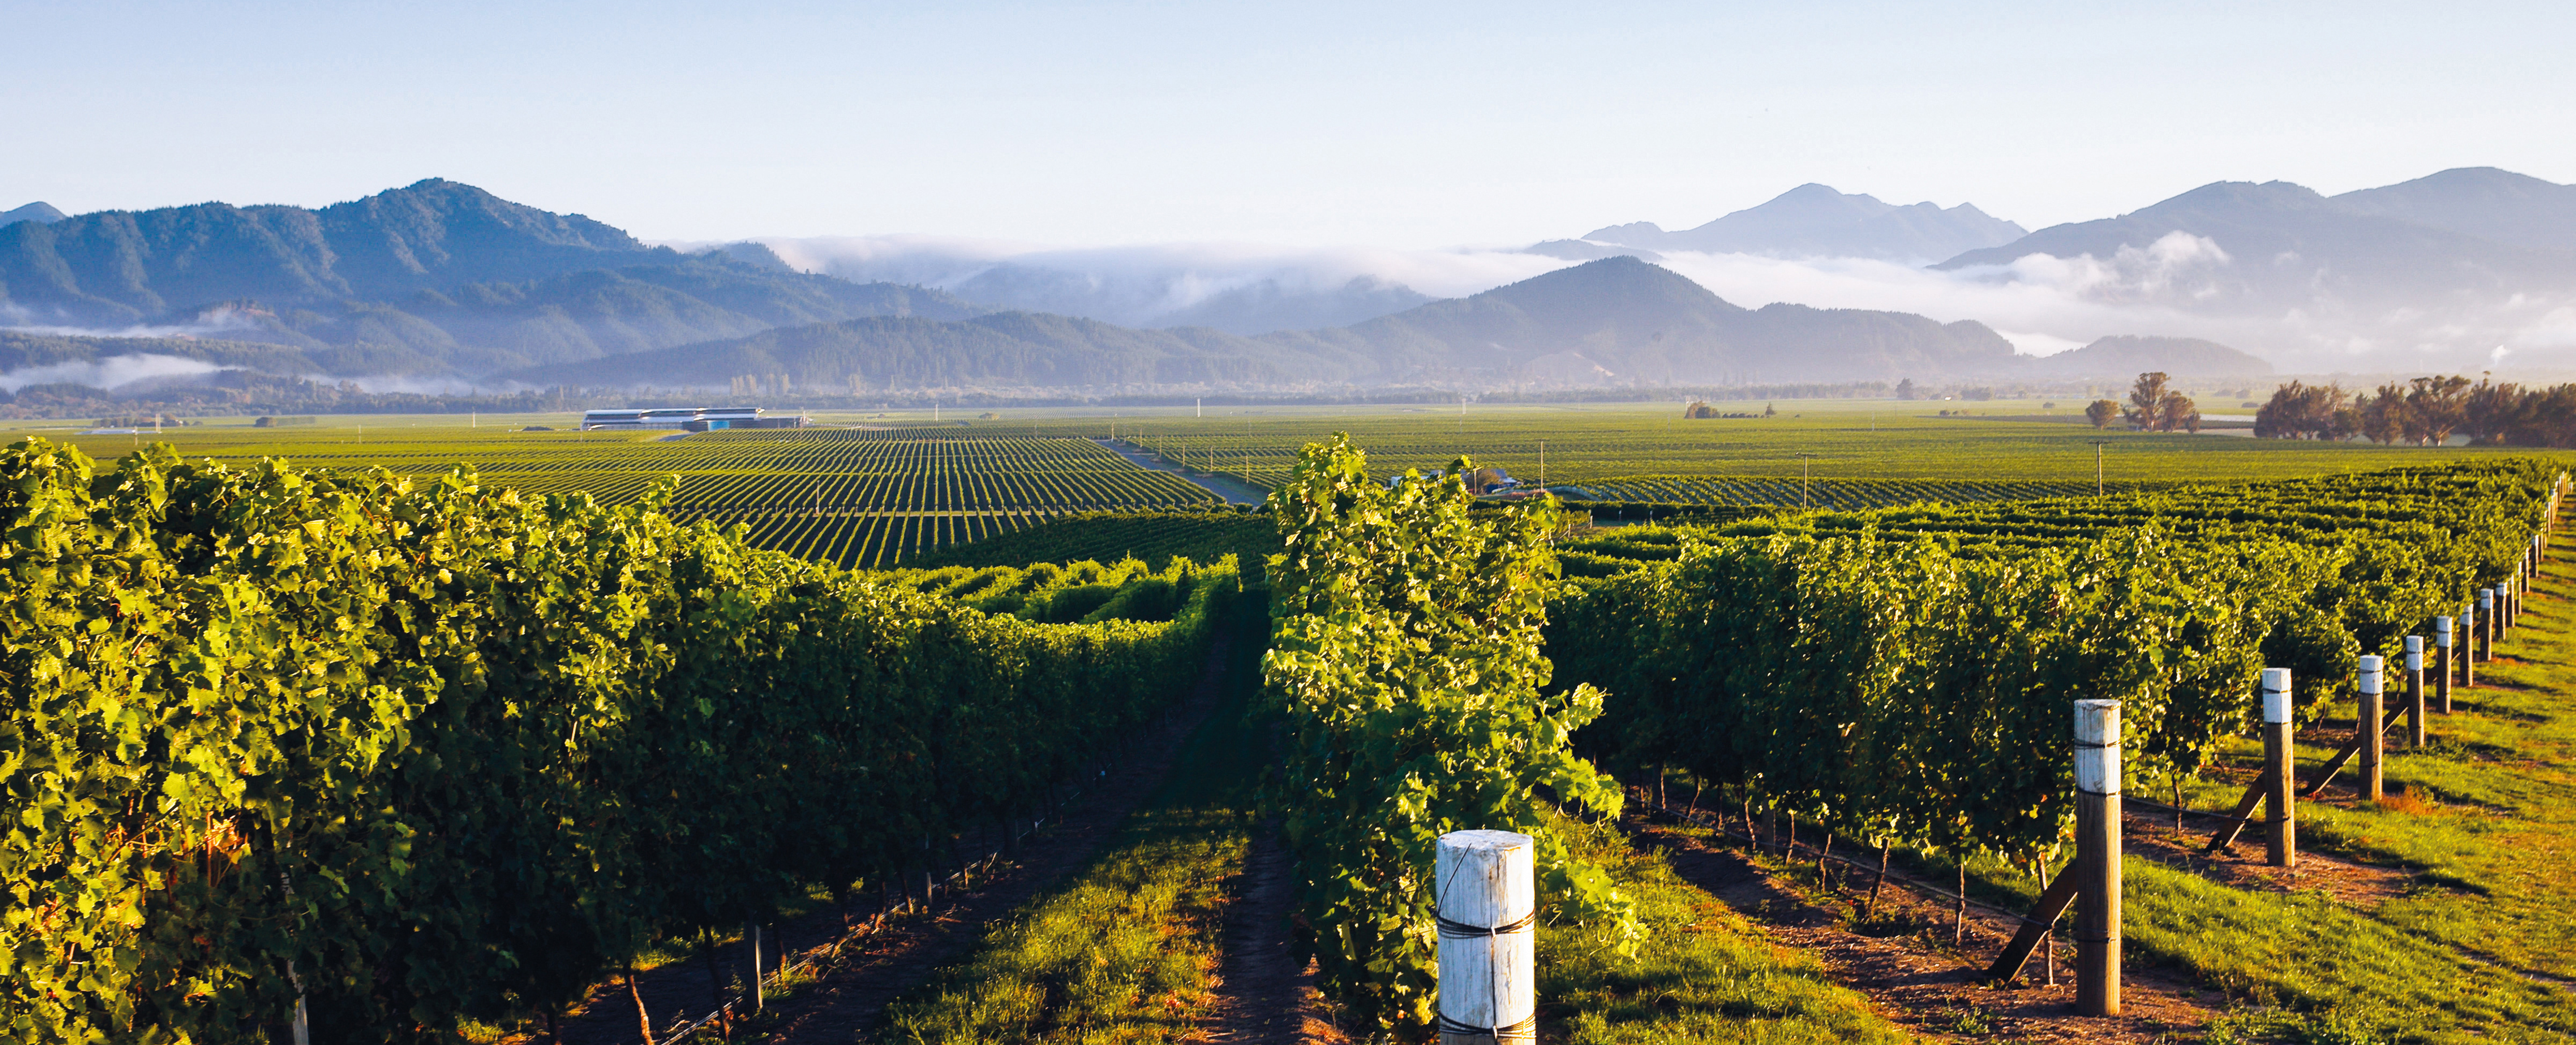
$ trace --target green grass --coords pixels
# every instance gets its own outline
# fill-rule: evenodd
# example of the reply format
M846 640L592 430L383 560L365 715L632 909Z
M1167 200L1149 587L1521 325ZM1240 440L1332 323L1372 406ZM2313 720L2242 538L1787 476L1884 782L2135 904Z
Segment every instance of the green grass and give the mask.
M1606 866L1623 892L1635 897L1650 934L1633 962L1614 957L1601 933L1577 928L1543 927L1538 945L1540 1014L1569 1045L1647 1045L1651 1043L1902 1042L1910 1037L1873 1012L1859 992L1833 984L1813 958L1771 945L1748 919L1674 873L1662 855L1638 852L1611 829L1566 820L1564 828L1577 852Z
M1243 714L1245 697L1258 685L1261 619L1239 623L1224 700L1181 751L1172 774L1089 868L1015 914L970 956L894 1003L878 1042L973 1044L1040 1041L1106 1045L1174 1041L1195 1024L1207 1004L1221 953L1218 929L1226 879L1240 867L1250 842L1255 761L1242 756L1258 743Z
M2527 980L2396 924L2314 892L2251 892L2218 885L2200 877L2135 858L2125 862L2123 931L2132 954L2181 968L2247 1005L2313 1015L2329 1014L2346 1023L2375 1030L2380 1041L2562 1041L2576 1032L2576 1002L2561 988Z

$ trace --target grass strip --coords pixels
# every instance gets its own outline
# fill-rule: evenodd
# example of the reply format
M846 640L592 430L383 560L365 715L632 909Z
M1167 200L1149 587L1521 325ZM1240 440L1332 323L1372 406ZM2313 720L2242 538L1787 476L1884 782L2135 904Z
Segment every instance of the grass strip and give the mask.
M1013 915L971 955L895 1002L876 1042L975 1045L1039 1041L1104 1045L1171 1041L1185 1037L1206 1008L1221 956L1218 930L1227 879L1243 864L1254 819L1254 735L1244 719L1245 697L1257 683L1260 639L1256 618L1251 631L1237 630L1220 703L1179 753L1172 776L1129 819L1090 867Z

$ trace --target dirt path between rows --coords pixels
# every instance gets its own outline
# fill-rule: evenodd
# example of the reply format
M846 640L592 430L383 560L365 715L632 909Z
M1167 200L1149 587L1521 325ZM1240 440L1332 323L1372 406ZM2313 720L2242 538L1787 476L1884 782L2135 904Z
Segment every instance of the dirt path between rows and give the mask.
M1208 654L1205 670L1185 702L1120 765L1063 813L1060 821L1027 840L1015 861L976 875L970 891L941 894L927 912L890 920L883 928L844 934L840 912L828 908L777 928L793 959L818 958L825 971L784 998L775 995L751 1028L736 1026L735 1042L849 1044L878 1028L891 1001L982 942L992 925L1089 864L1137 805L1166 779L1183 742L1211 714L1223 685L1233 636L1220 634ZM706 963L693 957L641 974L641 990L660 1043L662 1029L715 1008ZM629 1045L643 1040L634 1005L621 979L596 987L582 1009L562 1024L562 1040L569 1045ZM744 949L735 944L723 958L738 965Z
M2203 994L2180 976L2131 964L2122 974L2123 1016L2111 1019L2076 1016L2070 946L2061 951L2056 986L2044 984L2044 959L2034 955L2023 982L1994 986L1980 982L1983 971L2010 936L2015 923L1971 907L1963 944L1953 948L1953 910L1948 903L1891 884L1883 891L1877 915L1862 929L1786 887L1733 843L1710 841L1633 818L1627 824L1640 847L1661 850L1678 874L1758 923L1770 940L1817 957L1833 981L1862 991L1881 1014L1911 1032L1937 1039L1989 1037L2030 1042L2155 1042L2190 1031L2218 1014L2219 997ZM1837 866L1836 880L1855 894L1868 892L1868 875Z
M1264 503L1268 492L1258 490L1236 478L1186 470L1151 453L1131 448L1122 441L1093 438L1093 442L1120 455L1140 467L1171 473L1209 491L1228 503L1236 505L1256 505Z
M1308 1042L1335 1042L1342 1040L1319 1009L1313 962L1296 960L1291 919L1295 889L1292 860L1273 821L1257 827L1243 871L1232 891L1224 922L1224 954L1214 998L1204 1019L1201 1040L1235 1045L1301 1045Z

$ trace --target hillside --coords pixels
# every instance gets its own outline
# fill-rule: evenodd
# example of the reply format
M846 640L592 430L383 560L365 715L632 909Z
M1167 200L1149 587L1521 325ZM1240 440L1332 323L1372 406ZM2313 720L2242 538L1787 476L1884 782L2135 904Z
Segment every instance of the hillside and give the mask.
M1322 368L1284 360L1261 344L1207 329L1139 330L1067 316L1008 311L951 323L917 316L868 318L769 330L748 336L577 363L511 371L502 378L534 384L632 385L722 387L737 375L787 374L799 386L856 392L894 388L1091 386L1273 383L1325 377Z
M0 372L20 381L32 376L24 372L31 368L63 368L121 357L181 360L229 368L242 368L283 375L309 373L319 369L301 350L276 344L188 338L101 338L43 334L0 329ZM146 365L137 362L135 370L147 369Z
M923 315L956 320L987 311L941 292L795 273L763 249L694 255L644 246L622 231L580 215L559 215L500 199L474 187L435 179L315 211L283 206L238 207L215 203L138 212L107 212L0 227L0 306L26 325L114 330L140 324L187 329L194 334L296 346L330 374L478 374L498 369L576 361L858 316Z
M2193 338L2142 336L2107 336L2077 349L2046 356L2034 361L2031 368L2037 375L2129 379L2143 372L2160 371L2186 377L2259 377L2274 374L2274 367L2267 361L2215 342Z

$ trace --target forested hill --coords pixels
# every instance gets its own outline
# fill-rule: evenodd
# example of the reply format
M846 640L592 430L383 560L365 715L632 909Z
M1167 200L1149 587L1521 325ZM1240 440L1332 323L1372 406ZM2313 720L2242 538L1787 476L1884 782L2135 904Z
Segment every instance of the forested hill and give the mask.
M1942 323L1910 313L1819 309L1779 303L1751 311L1725 301L1686 277L1632 257L1613 257L1559 270L1467 298L1442 301L1343 328L1267 335L1262 340L1314 355L1343 354L1377 361L1387 376L1477 376L1559 383L1896 380L1904 376L2009 374L2021 364L2009 342L1978 322Z
M986 311L937 291L796 273L770 259L649 249L621 230L580 215L557 214L510 202L471 186L432 179L322 209L212 203L135 212L111 211L0 226L0 312L18 324L114 330L140 325L300 347L335 374L479 373L534 364L563 363L858 316L916 315L958 320Z
M1365 385L1450 380L1559 386L1741 380L1844 381L2022 373L2029 362L1990 329L1972 322L1944 324L1912 314L1773 305L1746 310L1661 267L1622 256L1564 269L1463 299L1441 301L1347 327L1240 337L1205 328L1138 330L1063 316L1006 312L962 321L863 319L755 334L644 354L515 371L504 377L531 383L722 386L733 376L783 373L808 386L845 388L854 376L868 389L998 386L1351 383Z

